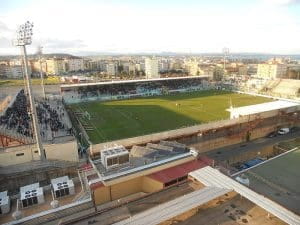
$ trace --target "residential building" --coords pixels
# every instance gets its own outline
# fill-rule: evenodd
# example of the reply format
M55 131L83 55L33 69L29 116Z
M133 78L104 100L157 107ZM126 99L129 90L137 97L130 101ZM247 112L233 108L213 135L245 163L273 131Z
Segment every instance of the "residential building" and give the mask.
M30 64L32 72L35 73L39 73L40 71L40 61L38 60L30 60ZM47 65L46 61L42 59L41 62L42 66L42 70L45 74L47 71Z
M287 66L283 64L258 64L257 74L257 78L258 77L265 79L272 79L281 78L285 78L287 74Z
M114 63L110 63L106 65L106 70L107 74L112 76L116 76L117 72L116 64Z
M69 72L73 72L84 71L85 67L84 64L84 60L81 58L77 57L73 57L71 58L65 59L66 67L66 71Z
M153 57L154 58L146 58L145 61L145 71L146 77L147 79L158 78L160 77L158 70L158 61L157 59Z
M193 59L194 60L190 60L185 63L185 67L186 71L190 74L188 75L195 76L199 75L199 68L198 63L197 61Z
M242 65L238 67L238 75L247 75L248 73L248 69L246 65Z
M23 76L23 69L21 65L16 65L10 66L6 64L0 64L0 78L22 78ZM29 74L31 74L31 70L29 67Z
M54 58L46 60L47 66L47 73L53 75L60 75L66 72L66 68L64 59L58 58Z

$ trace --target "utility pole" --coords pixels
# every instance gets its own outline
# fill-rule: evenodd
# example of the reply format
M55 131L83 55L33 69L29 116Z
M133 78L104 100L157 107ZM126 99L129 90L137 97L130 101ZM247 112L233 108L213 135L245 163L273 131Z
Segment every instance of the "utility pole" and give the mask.
M44 101L46 98L44 83L44 79L42 67L42 62L41 57L42 59L41 55L42 57L42 48L44 47L40 46L38 47L38 51L37 53L39 57L40 72L41 82L42 89Z
M32 32L33 24L28 21L26 23L20 26L17 32L17 37L13 44L16 46L20 46L21 48L23 59L24 69L28 94L30 103L31 113L32 122L34 130L37 147L40 158L40 160L45 160L45 153L42 144L39 125L37 117L36 109L34 100L32 94L31 78L28 72L28 62L26 49L26 45L30 45L32 42L32 38L31 38L33 34Z

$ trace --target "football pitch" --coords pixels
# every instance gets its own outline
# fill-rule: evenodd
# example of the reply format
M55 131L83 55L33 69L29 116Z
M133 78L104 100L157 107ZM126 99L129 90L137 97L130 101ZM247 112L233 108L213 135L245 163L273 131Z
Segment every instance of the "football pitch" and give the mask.
M105 102L92 102L69 105L74 112L83 113L88 112L90 116L79 116L79 121L86 127L90 127L86 130L90 140L93 144L154 133L208 122L225 119L229 119L229 114L226 110L231 104L235 107L243 106L271 101L270 99L242 94L233 93L225 91L203 91L172 95L140 98L125 100L120 100Z

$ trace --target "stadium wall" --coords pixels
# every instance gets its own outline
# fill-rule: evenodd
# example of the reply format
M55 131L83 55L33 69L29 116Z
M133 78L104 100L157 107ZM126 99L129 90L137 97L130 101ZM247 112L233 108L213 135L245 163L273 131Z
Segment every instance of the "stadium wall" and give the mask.
M35 160L39 160L38 152L35 144L30 145L24 145L15 147L11 147L1 150L0 151L0 166L4 167L7 166L13 165L30 162ZM65 143L49 144L44 144L44 148L46 153L47 159L58 160L62 160L72 162L78 162L79 160L78 153L78 149L76 140L74 139L73 141L69 141Z
M112 146L115 144L119 144L129 148L135 145L145 145L150 142L155 143L161 140L175 140L195 148L200 152L208 151L213 149L243 142L266 136L269 133L281 127L285 127L300 126L299 111L298 109L289 109L285 111L280 111L274 114L271 112L261 113L258 115L251 115L244 117L233 119L220 121L184 128L157 133L109 142L92 145L90 147L91 156L99 154L100 151L108 146ZM294 110L297 110L298 114L297 117L294 117Z
M0 103L0 116L1 116L5 114L7 108L11 106L14 101L16 97L16 94L13 99L12 96L6 96L4 100Z
M97 205L105 203L126 197L133 194L140 193L152 193L163 189L164 188L164 184L155 180L152 179L146 176L140 176L142 177L137 177L133 179L129 180L109 186L106 186L102 185L97 188L93 191L94 198Z

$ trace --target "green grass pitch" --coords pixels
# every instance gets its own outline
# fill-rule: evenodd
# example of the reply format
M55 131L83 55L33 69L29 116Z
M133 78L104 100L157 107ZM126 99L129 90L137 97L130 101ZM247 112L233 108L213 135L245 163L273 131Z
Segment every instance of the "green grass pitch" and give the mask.
M91 116L90 120L80 117L78 118L81 122L94 129L87 132L93 144L137 136L179 128L208 122L218 120L229 118L229 114L226 110L230 105L230 101L234 107L243 106L271 101L270 99L259 97L222 91L204 91L200 92L196 92L173 95L151 97L105 102L94 102L75 104L71 105L71 109L75 112L83 112L87 111Z

